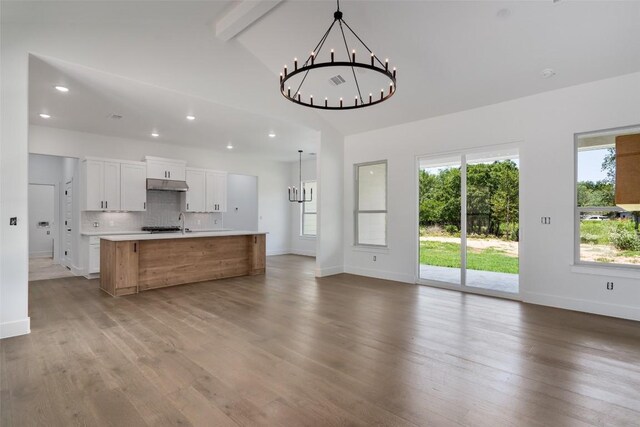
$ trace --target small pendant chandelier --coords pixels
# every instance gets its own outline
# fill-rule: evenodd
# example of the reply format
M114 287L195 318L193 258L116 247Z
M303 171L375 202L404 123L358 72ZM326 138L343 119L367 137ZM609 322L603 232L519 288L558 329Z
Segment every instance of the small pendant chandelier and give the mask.
M334 19L330 26L300 68L295 57L293 71L289 72L286 64L280 76L280 90L282 95L291 102L308 107L329 110L343 110L361 108L378 104L388 99L396 93L396 68L389 70L389 60L385 59L384 64L379 58L350 27L344 20L337 0L337 10L333 15ZM350 102L341 97L333 99L328 97L320 98L320 102L315 102L312 94L303 96L301 90L311 70L325 69L338 69L342 67L350 67L354 82L353 88L354 101ZM336 53L331 48L329 61L319 61L320 53L333 28L338 28L346 51L346 60L336 59ZM356 73L356 69L362 73L372 71L382 76L382 82L387 82L377 93L377 87L371 91L367 90L372 88L362 88ZM349 46L345 33L345 27L369 53L369 62L356 62L356 49ZM338 74L330 79L339 78L345 84L344 78ZM295 76L300 76L294 79L294 89L289 85Z
M304 150L298 150L299 156L299 188L293 187L288 187L289 201L293 203L300 203L311 202L313 199L313 189L310 189L309 199L306 198L306 191L303 185L302 178L301 170L302 166L301 161L302 163L301 157Z

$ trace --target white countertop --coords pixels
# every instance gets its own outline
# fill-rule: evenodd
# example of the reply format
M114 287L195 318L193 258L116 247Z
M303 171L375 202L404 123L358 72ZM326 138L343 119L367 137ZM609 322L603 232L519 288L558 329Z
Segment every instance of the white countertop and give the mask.
M268 234L267 232L232 230L228 230L224 231L192 232L187 232L183 234L179 232L171 233L141 234L115 235L103 235L99 238L111 241L152 240L177 239L190 238L213 237L232 236L253 235Z
M146 231L137 230L125 231L108 231L102 230L104 231L84 231L79 234L89 236L104 236L119 235L150 234L150 232Z

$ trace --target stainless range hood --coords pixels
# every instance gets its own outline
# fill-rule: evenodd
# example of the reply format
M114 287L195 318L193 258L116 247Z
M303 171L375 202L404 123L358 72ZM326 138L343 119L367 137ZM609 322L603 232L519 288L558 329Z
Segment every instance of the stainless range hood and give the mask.
M147 190L166 191L186 192L189 188L186 181L157 179L147 178Z

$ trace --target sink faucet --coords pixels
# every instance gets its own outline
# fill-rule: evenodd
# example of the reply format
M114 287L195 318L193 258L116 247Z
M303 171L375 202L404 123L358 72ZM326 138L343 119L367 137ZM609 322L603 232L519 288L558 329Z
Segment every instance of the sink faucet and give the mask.
M180 222L181 220L181 231L184 236L185 232L185 216L184 212L180 212L178 219Z

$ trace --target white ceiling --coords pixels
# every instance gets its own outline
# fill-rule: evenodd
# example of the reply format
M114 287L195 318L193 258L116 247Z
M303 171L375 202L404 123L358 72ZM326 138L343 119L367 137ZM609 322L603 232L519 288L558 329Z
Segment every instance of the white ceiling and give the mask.
M165 142L222 146L231 138L240 151L241 141L250 150L271 150L260 138L269 127L282 126L275 150L295 152L309 134L317 142L317 134L291 123L301 123L318 130L326 123L347 135L503 101L640 70L640 1L454 1L341 1L345 19L376 53L398 67L398 93L389 101L373 107L354 111L313 111L291 104L278 94L278 76L284 64L308 54L329 25L335 5L333 1L284 1L233 40L226 43L216 38L213 24L238 2L222 1L191 2L186 0L161 2L136 1L24 2L2 2L2 23L15 23L33 39L49 37L47 55L110 72L103 74L47 59L45 64L76 81L83 89L74 89L64 98L51 89L51 80L33 87L31 105L39 110L59 102L64 113L68 107L70 114L51 111L54 118L45 124L127 136L147 138L151 127L158 126ZM116 108L126 117L117 124L101 120ZM198 107L196 123L184 123L185 110ZM544 80L539 73L550 66L557 76ZM314 98L324 99L321 81ZM41 111L32 111L33 121L43 124L35 114ZM288 141L279 140L289 132L293 135ZM87 102L72 105L82 95ZM352 87L343 98L353 99ZM95 109L95 118L86 117Z
M189 145L224 150L229 142L233 145L233 152L258 154L273 160L288 161L297 160L297 149L303 149L305 153L317 152L319 144L318 132L305 127L217 104L204 99L194 97L79 66L31 55L29 67L29 120L33 124L134 139L150 140L181 145ZM55 89L56 84L70 88L68 93L61 93ZM39 117L40 112L48 114L52 117L47 119ZM115 120L109 117L113 114L121 115L122 119ZM197 117L194 121L186 120L187 114ZM273 131L277 136L273 139L267 135ZM151 137L152 132L159 132L159 137Z
M568 86L639 71L640 64L640 1L480 1L343 1L341 5L345 20L374 52L398 67L398 93L388 101L374 107L352 111L321 111L321 116L343 133L350 134L477 107ZM312 50L331 22L335 6L334 1L287 1L239 36L239 40L277 76L285 64L293 65L293 57L303 58ZM342 74L349 84L345 84L344 99L353 100L355 90L349 72ZM336 39L326 42L324 50L332 48L344 56L344 43ZM541 71L549 66L558 73L551 79L541 79ZM321 78L329 96L340 96ZM325 95L314 88L314 98L323 100ZM379 85L371 89L380 93Z

